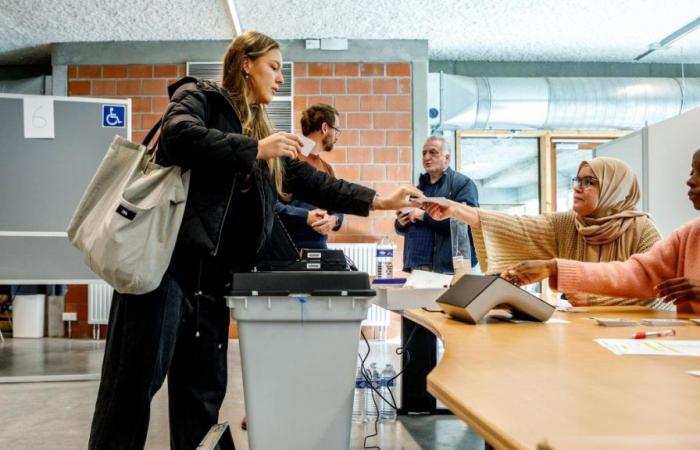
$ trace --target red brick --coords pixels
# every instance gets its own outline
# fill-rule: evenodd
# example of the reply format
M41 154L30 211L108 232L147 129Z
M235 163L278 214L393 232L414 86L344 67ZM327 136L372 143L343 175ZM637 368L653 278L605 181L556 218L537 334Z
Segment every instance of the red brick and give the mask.
M186 64L181 64L179 65L178 66L178 78L184 77L187 73L187 68Z
M127 65L107 65L103 67L103 78L127 78Z
M161 79L147 79L142 81L142 94L163 95L167 94L167 88L166 81Z
M373 79L373 94L397 94L397 79L387 78L385 79Z
M152 102L150 97L132 97L132 113L147 113L152 111Z
M102 78L102 66L96 65L82 65L78 67L78 78Z
M364 77L371 76L384 76L384 64L360 64L360 75Z
M362 165L361 168L360 179L363 181L382 181L386 180L386 171L384 165Z
M347 148L345 147L336 145L331 152L323 152L323 159L330 164L335 168L335 164L342 164L347 162Z
M338 145L349 146L359 145L359 131L355 130L345 130L341 135L337 143Z
M380 129L396 129L398 124L398 114L394 113L373 113L374 124L375 128Z
M347 152L347 163L373 163L372 151L372 147L350 147Z
M378 182L373 184L373 188L378 194L383 195L388 195L397 189L402 185L401 183L391 182ZM391 213L392 216L395 216L395 213Z
M152 111L160 114L164 113L165 110L170 101L170 99L166 96L160 96L156 97L152 97Z
M68 68L68 76L69 80L75 78L77 78L78 70L77 71L77 66L73 65L69 65Z
M411 111L411 97L407 95L398 95L396 96L387 96L387 103L386 107L387 111Z
M141 115L142 117L142 121L143 129L148 130L156 124L161 118L161 114L157 113L145 113Z
M313 63L308 65L308 76L333 76L333 66L334 65L330 64Z
M354 112L359 110L359 96L353 95L337 95L334 99L334 104L335 108L339 111L346 112Z
M347 79L347 92L350 94L369 94L371 91L371 80L367 79Z
M400 181L408 183L411 177L411 165L386 165L386 178L389 180L393 180Z
M335 75L338 76L354 76L352 77L358 76L359 68L358 64L335 64Z
M301 79L295 79L294 92L297 95L320 94L320 80L314 79L303 78Z
M361 217L354 217L348 218L346 215L347 229L347 234L352 234L373 235L373 219Z
M346 128L361 129L367 129L372 128L372 117L370 113L347 113L347 121Z
M394 145L398 146L403 145L411 145L411 131L387 131L386 144L391 146Z
M127 65L127 78L153 78L153 65Z
M379 95L375 96L369 95L371 96L360 96L360 111L386 111L386 100L385 96Z
M296 111L304 111L307 107L307 96L294 95L293 100L293 110Z
M387 64L386 67L387 76L411 76L411 65L407 63L403 63L401 64Z
M136 130L132 132L132 141L135 142L143 142L144 138L146 137L147 131L148 130Z
M137 113L133 113L132 116L132 120L131 125L133 130L140 130L144 128L142 118L143 114Z
M374 148L374 152L373 159L375 163L397 163L398 161L399 152L397 148L393 147L378 147Z
M347 165L343 164L343 165L334 166L334 171L337 178L347 180L349 181L358 180L360 176L360 167L356 165Z
M376 146L385 145L386 141L386 132L383 130L364 130L360 132L360 145Z
M92 86L91 95L98 96L114 96L116 93L116 82L113 80L92 80Z
M402 129L411 129L412 127L412 123L411 125L412 118L410 113L399 113L397 114L398 118L397 128Z
M339 119L337 123L335 125L340 128L342 129L346 129L347 127L347 114L340 111L338 111L339 113Z
M411 92L411 79L409 78L401 78L399 79L398 80L398 88L397 93L402 94L410 94Z
M411 164L413 160L412 148L410 147L399 147L398 149L397 147L398 154L398 158L400 163L404 163Z
M163 64L159 65L154 65L154 77L161 78L174 77L178 77L178 65L170 65Z
M379 234L388 234L392 236L395 232L394 224L395 220L394 218L383 218L379 219L374 219L374 231ZM395 270L398 268L394 268Z
M333 104L334 97L330 95L318 95L314 96L309 96L308 99L308 105L309 107L315 104L321 103L330 105L334 105Z
M294 77L303 77L307 76L307 72L308 64L300 63L296 63L293 65L294 69Z
M68 90L68 95L73 96L90 95L90 81L69 81Z
M126 95L128 96L141 94L141 80L118 80L117 83L117 95Z
M321 80L321 92L324 94L346 94L346 79L325 78Z

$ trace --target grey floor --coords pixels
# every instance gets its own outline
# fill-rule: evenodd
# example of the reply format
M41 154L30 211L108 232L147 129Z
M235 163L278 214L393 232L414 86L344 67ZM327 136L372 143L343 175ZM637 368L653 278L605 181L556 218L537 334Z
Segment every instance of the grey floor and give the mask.
M45 338L41 339L7 339L0 347L0 447L4 449L77 449L86 448L90 422L97 390L99 373L105 341L77 340ZM447 449L484 449L484 441L460 420L452 416L437 416L401 416L395 424L379 424L379 435L367 441L369 446L379 446L382 450ZM243 393L238 342L234 340L229 347L229 380L228 393L221 412L221 420L231 423L237 450L248 450L247 434L237 426L244 415ZM147 445L147 449L168 449L167 390L162 388L153 400ZM373 342L371 357L380 364L390 361L398 364L392 352L395 343ZM364 436L373 432L373 424L353 424L350 449L363 449ZM77 375L80 381L37 381L67 374Z

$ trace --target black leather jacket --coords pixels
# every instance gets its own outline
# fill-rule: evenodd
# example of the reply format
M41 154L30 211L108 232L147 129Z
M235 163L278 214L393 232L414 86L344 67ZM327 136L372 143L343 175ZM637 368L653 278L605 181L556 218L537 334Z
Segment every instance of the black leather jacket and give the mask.
M225 222L230 215L247 213L237 209L233 201L235 189L248 174L252 177L262 213L262 226L256 236L240 236L239 239L255 239L259 250L271 234L273 225L273 208L278 196L265 161L257 161L257 141L242 134L242 126L228 94L215 83L186 76L169 87L171 101L164 114L157 158L159 163L166 165L178 165L191 171L190 185L185 212L176 247L214 256L218 253ZM293 196L322 207L357 215L367 216L376 191L355 184L333 178L302 161L285 159L285 187Z

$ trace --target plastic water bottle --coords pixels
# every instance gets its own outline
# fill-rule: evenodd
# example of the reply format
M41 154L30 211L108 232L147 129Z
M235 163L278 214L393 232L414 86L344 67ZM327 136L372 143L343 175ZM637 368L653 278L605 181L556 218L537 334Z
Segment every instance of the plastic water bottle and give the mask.
M361 371L362 366L360 365L357 369L354 392L352 416L352 421L355 423L361 423L365 421L365 391L366 384Z
M395 381L392 379L396 376L396 372L391 364L387 364L381 374L381 387L380 392L383 397L391 402L392 396L389 391L393 389ZM387 401L382 401L381 405L382 407L380 411L380 421L391 422L396 421L397 416L397 412Z
M376 250L377 278L391 278L393 275L393 263L394 245L388 235L384 234L377 245Z
M367 422L372 422L378 418L378 410L380 407L380 399L374 389L379 389L380 381L380 375L376 367L376 363L372 362L367 370L371 380L366 387L365 392L365 418Z

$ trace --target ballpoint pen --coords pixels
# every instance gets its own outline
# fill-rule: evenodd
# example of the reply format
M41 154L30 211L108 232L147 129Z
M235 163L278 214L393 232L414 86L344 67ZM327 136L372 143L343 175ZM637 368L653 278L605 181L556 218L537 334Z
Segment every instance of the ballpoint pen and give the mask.
M675 329L666 329L668 330L650 331L640 331L634 334L631 338L638 339L643 339L653 337L662 337L675 336L676 334Z

